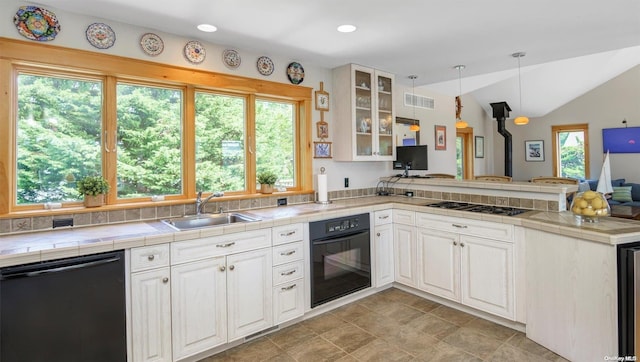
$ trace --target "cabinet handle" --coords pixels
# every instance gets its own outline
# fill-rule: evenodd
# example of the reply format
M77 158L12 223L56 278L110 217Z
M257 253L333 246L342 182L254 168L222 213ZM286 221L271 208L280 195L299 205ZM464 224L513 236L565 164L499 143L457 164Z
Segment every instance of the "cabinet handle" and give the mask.
M296 269L286 272L281 272L281 276L286 276L294 274L296 271Z
M229 247L235 245L235 242L229 242L231 243L221 244L217 244L216 247L223 248Z
M164 277L162 280L163 283L166 284L168 283L169 279L168 277Z
M385 216L379 216L378 218L382 220L386 219L390 216L386 215L383 215Z
M295 229L294 231L290 231L285 233L280 233L280 236L285 237L291 236L295 234L296 233Z
M282 252L279 254L282 256L289 256L295 254L296 251L294 250L290 250L292 251Z
M455 240L453 243L454 246L457 246L457 242Z
M466 245L464 243L460 243L461 247L464 247Z
M148 256L148 260L151 261L153 261L155 258L156 257L152 254Z
M222 272L224 272L226 269L227 268L223 265L219 267L219 270Z
M453 227L465 229L468 227L467 225L453 224L452 225Z
M234 264L233 266L232 264L230 267L229 265L229 270L233 271L235 268Z
M296 284L291 285L286 287L281 288L282 291L287 291L292 289L296 287Z

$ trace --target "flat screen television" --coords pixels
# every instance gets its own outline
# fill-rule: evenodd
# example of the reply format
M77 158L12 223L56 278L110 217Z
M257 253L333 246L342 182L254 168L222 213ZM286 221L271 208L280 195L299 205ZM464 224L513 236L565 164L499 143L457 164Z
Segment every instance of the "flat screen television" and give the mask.
M396 147L396 159L393 163L393 169L400 169L404 170L403 177L408 177L408 170L428 170L428 158L427 145L417 145L413 146L400 146Z
M602 128L603 144L603 153L609 152L612 153L640 153L640 127L630 127L626 128Z

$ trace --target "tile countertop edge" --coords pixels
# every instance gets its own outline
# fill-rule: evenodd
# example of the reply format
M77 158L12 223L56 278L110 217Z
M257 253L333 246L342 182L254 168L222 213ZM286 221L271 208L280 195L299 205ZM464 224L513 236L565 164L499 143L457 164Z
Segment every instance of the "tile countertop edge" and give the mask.
M610 220L606 218L598 224L579 226L571 223L571 213L562 213L531 211L518 216L510 217L487 215L480 215L462 211L433 209L423 206L439 200L395 196L375 196L361 198L338 200L327 205L311 204L294 205L281 208L252 209L241 212L261 217L262 221L246 224L246 231L301 222L311 222L362 213L379 211L392 208L486 221L498 222L535 229L591 241L613 245L631 242L640 241L640 222L623 219ZM202 233L196 230L178 232L157 221L137 222L142 227L154 229L150 232L135 234L124 234L121 230L131 230L137 223L111 224L107 225L114 236L92 240L83 240L73 236L68 236L68 240L64 240L62 230L52 230L30 233L0 236L0 267L54 259L56 245L77 243L81 255L93 250L97 252L108 249L127 249L132 247L199 238ZM45 240L41 244L28 246L19 245L23 239L25 243L35 237ZM214 234L232 233L245 230L226 228ZM90 230L96 226L90 226L76 229L85 231ZM47 246L47 240L54 240L51 244Z

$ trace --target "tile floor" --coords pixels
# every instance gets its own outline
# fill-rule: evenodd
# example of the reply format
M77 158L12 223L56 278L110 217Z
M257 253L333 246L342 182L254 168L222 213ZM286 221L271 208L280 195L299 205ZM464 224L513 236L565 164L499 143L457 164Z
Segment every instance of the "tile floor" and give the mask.
M199 362L236 361L435 361L565 361L567 360L526 338L523 333L495 324L434 302L423 299L395 288L391 288L324 314L289 327L205 359Z

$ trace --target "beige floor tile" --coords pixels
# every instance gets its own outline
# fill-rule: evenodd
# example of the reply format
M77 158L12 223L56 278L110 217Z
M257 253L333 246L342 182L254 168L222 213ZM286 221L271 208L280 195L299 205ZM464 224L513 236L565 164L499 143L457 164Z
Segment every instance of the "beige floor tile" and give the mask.
M303 325L319 335L330 330L343 327L347 323L341 319L330 313L327 313L302 322Z
M402 350L414 356L419 355L431 347L438 344L439 340L422 332L418 329L407 325L403 325L398 329L389 331L389 333L381 338Z
M264 337L244 344L227 351L224 361L265 361L278 355L285 354L285 351L278 347L268 339Z
M360 361L380 362L403 361L410 361L413 357L384 340L377 339L353 352L351 355Z
M345 352L321 337L317 336L297 346L290 349L287 353L298 361L307 361L311 362L316 361L334 361L345 356L347 352Z
M482 362L481 359L466 352L460 349L443 342L442 342L435 346L431 347L431 348L415 358L415 361L428 362ZM511 361L510 359L505 361Z
M267 336L272 342L284 350L288 350L310 339L311 339L318 335L310 329L300 323L294 325L273 333Z
M462 327L447 337L443 339L443 341L466 352L476 356L482 359L486 359L499 348L502 342L481 334L474 330Z
M342 320L350 322L354 320L363 315L368 314L373 312L368 309L357 303L353 303L341 307L334 310L331 313Z
M464 328L469 328L489 337L502 341L506 341L517 333L517 331L513 329L502 326L480 318L477 318L464 325Z
M519 361L520 362L548 362L548 360L542 357L525 351L505 343L498 348L487 360L487 362Z
M381 309L388 308L389 304L394 302L387 299L382 296L378 293L363 299L357 302L360 305L372 311L377 312Z
M410 304L418 300L424 299L413 294L394 288L390 288L380 292L381 296L390 301L406 304Z
M557 362L563 362L567 360L548 349L527 338L525 334L521 332L517 332L514 336L507 341L507 344L514 346L520 349L535 355L541 356L547 360Z
M374 313L368 313L370 314L363 315L354 320L352 323L377 337L381 337L387 335L391 330L395 330L400 328L400 324L396 321L387 317Z
M400 323L400 324L404 324L422 316L424 313L418 310L404 304L389 303L387 306L379 308L377 312Z
M321 336L345 351L350 353L373 341L376 337L366 332L360 328L352 324L348 324L341 328L334 329L324 333Z
M418 329L422 332L432 336L440 340L446 337L456 331L460 327L456 325L438 317L431 314L426 314L418 318L409 322L408 325Z
M442 305L429 312L456 325L462 326L476 318L470 314Z
M440 304L426 299L418 298L417 299L407 304L414 308L426 313L431 311L439 306L440 306Z

